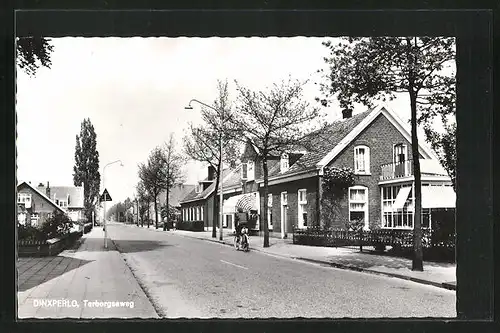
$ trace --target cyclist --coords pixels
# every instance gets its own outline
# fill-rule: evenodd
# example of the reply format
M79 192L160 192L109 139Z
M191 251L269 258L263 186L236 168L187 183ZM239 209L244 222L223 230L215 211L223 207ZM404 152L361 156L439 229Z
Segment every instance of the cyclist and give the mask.
M237 242L241 244L241 240L242 232L241 234L242 228L246 226L246 221L241 221L237 214L236 213L235 220L235 229L237 238Z

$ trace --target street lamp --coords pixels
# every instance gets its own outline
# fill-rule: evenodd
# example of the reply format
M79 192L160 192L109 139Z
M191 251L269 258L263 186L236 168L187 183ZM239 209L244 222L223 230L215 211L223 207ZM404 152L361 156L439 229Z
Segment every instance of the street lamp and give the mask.
M223 157L222 138L222 134L224 127L224 109L219 110L214 107L195 99L191 99L188 106L185 107L185 109L191 110L194 108L190 105L195 102L213 110L221 113L221 124L220 149L220 177L219 181L220 191L220 202L219 206L220 214L220 219L219 238L222 242L223 238L223 161L222 163Z
M103 209L104 230L105 231L104 242L104 246L107 250L107 241L108 235L107 231L106 212L106 198L104 198ZM103 168L103 174L102 172L103 178L103 188L106 189L105 184L105 175L106 167L119 162L121 167L123 167L123 164L121 160L117 160L106 164Z

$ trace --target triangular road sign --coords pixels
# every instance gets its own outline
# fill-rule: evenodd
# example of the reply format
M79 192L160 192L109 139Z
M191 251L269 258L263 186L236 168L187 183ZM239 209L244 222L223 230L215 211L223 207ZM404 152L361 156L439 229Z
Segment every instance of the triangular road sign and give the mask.
M100 197L100 201L102 202L103 201L112 201L112 199L107 190L108 189L105 189Z

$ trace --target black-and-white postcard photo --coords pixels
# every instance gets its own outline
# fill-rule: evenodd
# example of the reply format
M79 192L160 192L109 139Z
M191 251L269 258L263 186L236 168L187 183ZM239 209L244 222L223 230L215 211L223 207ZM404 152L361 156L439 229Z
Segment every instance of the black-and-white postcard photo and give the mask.
M234 38L160 37L17 37L16 57L18 301L18 318L169 318L457 318L455 237L456 193L456 41L454 37L399 36L361 37L238 37Z

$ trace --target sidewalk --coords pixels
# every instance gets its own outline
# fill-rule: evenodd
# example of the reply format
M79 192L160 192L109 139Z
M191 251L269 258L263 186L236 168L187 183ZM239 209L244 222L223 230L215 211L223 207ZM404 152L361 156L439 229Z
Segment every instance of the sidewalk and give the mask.
M31 258L18 258L18 314L20 319L29 318L158 318L156 311L122 258L120 253L115 249L112 242L108 241L108 249L104 248L103 233L102 228L96 227L89 233L84 235L76 249L68 249L53 257Z
M269 238L270 247L263 248L263 238L258 236L250 237L250 249L272 255L322 264L339 268L384 275L453 290L456 290L456 265L448 263L424 262L424 272L411 271L412 261L409 259L377 254L367 251L361 253L359 249L349 248L339 248L312 246L294 245L290 234L288 239ZM187 237L196 238L220 243L218 230L216 239L211 237L211 231L195 232L181 230L169 231ZM233 239L232 232L224 230L224 235L222 243L233 246ZM161 229L156 230L153 225L149 230L160 232L165 232ZM128 226L138 228L134 224Z

